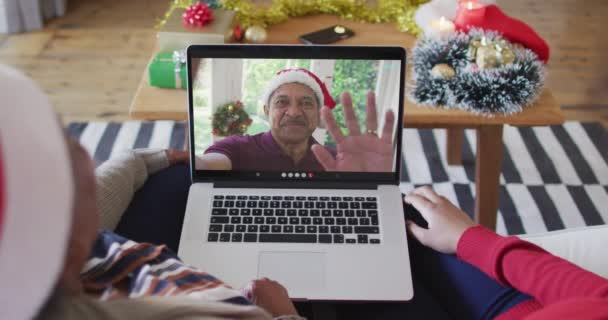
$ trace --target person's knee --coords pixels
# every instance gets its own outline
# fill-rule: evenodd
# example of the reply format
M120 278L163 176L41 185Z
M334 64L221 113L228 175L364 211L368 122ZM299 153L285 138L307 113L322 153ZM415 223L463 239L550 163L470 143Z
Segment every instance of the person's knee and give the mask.
M180 191L187 190L189 187L191 182L189 172L189 164L183 164L181 163L172 165L150 176L146 182L145 187L159 188L164 191Z

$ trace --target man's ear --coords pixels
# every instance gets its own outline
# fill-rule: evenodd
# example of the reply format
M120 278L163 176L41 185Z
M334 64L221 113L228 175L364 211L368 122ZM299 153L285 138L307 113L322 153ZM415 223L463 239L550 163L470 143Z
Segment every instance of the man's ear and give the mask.
M268 105L265 104L264 107L264 113L267 118L269 118L269 109Z

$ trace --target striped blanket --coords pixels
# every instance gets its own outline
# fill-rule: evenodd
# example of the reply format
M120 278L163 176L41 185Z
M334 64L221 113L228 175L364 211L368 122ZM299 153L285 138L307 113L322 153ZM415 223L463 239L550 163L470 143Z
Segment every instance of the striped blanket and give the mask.
M501 178L499 210L497 221L497 232L501 234L535 233L584 226L608 223L608 132L598 123L568 122L563 125L528 128L505 127L503 139L504 154ZM471 215L474 210L475 134L474 130L466 130L462 152L463 166L448 166L445 153L446 131L441 129L404 129L401 189L405 193L419 185L430 185ZM68 133L79 139L99 164L124 149L152 147L163 148L183 148L185 141L186 124L172 121L140 122L132 121L121 123L105 122L73 123L68 126Z

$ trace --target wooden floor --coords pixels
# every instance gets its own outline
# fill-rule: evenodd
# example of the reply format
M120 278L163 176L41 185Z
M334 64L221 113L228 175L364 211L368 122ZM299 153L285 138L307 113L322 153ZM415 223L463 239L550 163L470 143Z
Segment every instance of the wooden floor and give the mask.
M64 121L85 120L128 120L128 108L136 87L155 44L155 31L153 27L168 7L170 0L68 0L68 15L48 22L44 30L38 32L8 36L0 34L0 62L16 66L34 78L46 91ZM604 34L608 27L608 0L553 0L549 1L527 0L498 0L499 4L507 14L518 18L529 24L548 41L552 51L551 59L548 65L548 83L569 120L600 121L608 127L608 45Z

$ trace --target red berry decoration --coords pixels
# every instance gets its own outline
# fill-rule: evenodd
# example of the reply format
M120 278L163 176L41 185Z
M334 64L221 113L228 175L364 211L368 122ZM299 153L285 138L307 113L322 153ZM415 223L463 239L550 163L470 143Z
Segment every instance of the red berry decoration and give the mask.
M239 42L243 40L244 32L240 25L236 25L233 30L233 36L234 40L238 41Z
M202 27L209 23L213 21L213 10L205 3L198 2L186 8L182 16L184 25L191 27Z

